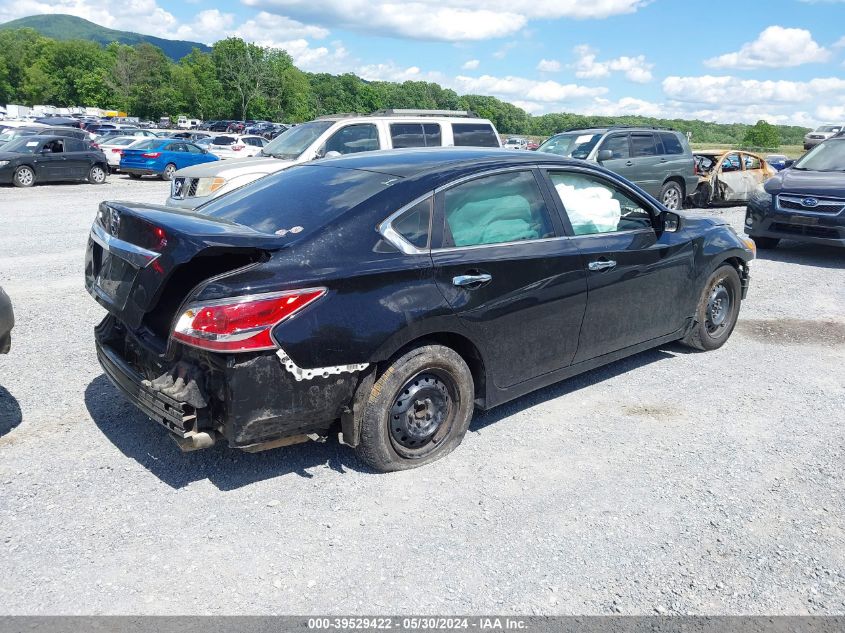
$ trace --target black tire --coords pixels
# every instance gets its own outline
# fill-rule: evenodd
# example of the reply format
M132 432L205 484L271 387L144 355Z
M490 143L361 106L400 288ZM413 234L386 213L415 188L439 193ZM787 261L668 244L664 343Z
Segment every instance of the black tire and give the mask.
M132 179L137 180L141 178L141 175L139 174L129 173L129 178Z
M684 192L682 187L676 181L667 181L661 189L659 199L662 204L671 210L680 210L683 208L684 198Z
M24 187L24 188L33 186L35 182L35 172L30 166L21 166L14 172L13 179L13 184L18 187Z
M758 237L750 236L754 241L756 245L759 249L764 250L775 249L778 245L780 241L780 238Z
M172 180L174 174L177 169L176 164L168 163L165 167L163 172L161 173L160 178L165 181L169 181Z
M98 185L106 183L107 173L108 173L107 168L100 164L94 164L89 171L87 179L89 183Z
M387 472L411 469L433 462L448 454L460 444L468 428L474 410L474 383L470 369L460 355L450 348L439 345L427 345L409 351L391 363L374 384L365 407L362 423L360 441L356 450L360 458L377 471Z
M736 324L741 304L741 283L737 270L729 264L724 264L708 277L701 294L696 311L696 322L681 343L696 350L709 351L720 348L729 338Z

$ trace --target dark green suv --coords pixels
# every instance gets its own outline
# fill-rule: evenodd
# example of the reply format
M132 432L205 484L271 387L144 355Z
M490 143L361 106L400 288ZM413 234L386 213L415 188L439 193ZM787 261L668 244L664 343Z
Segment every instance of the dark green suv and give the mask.
M609 127L571 130L551 136L539 147L538 151L595 162L636 184L655 197L668 208L673 210L680 209L688 195L695 191L699 180L695 173L693 156L684 134L673 130L643 127Z

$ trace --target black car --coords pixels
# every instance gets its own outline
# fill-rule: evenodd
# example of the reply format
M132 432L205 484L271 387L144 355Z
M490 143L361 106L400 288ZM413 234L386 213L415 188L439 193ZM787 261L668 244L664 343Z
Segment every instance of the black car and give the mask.
M816 146L790 167L779 172L765 183L749 198L745 221L745 231L761 249L776 248L782 238L820 244L845 246L845 136L836 136Z
M731 334L748 287L753 241L742 239L720 219L672 213L644 191L597 165L537 153L452 148L375 152L308 163L267 176L192 211L126 202L101 203L87 247L85 281L88 291L110 313L94 331L99 362L112 382L146 414L166 427L185 450L209 446L222 437L232 447L256 450L304 440L306 434L324 434L339 419L344 440L373 468L388 472L423 465L447 454L462 441L475 408L485 410L552 383L661 344L679 340L696 349L718 349Z
M0 148L0 183L13 184L19 187L29 187L37 183L67 181L85 181L95 184L104 184L108 172L107 159L101 151L92 147L90 143L78 139L53 135L38 135L19 138L12 141Z
M11 334L14 324L14 316L11 301L0 286L0 354L5 354L9 352L11 344Z

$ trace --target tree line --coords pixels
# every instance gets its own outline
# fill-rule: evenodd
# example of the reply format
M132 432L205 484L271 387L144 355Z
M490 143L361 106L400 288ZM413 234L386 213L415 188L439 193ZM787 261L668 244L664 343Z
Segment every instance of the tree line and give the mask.
M86 106L122 110L146 120L183 114L200 119L260 119L289 122L303 122L322 115L341 113L366 113L385 108L446 109L471 110L493 121L500 133L545 137L565 129L613 125L648 125L671 128L691 133L694 143L735 144L743 143L751 126L743 124L720 124L696 120L668 119L634 116L589 116L567 113L556 113L534 116L510 103L485 95L460 95L433 82L411 81L400 82L366 81L353 74L306 73L296 67L287 51L262 47L232 37L216 42L209 54L196 49L175 63L159 48L146 42L132 47L114 42L104 47L94 42L82 40L59 41L43 36L33 29L0 30L0 104ZM774 126L781 144L800 144L807 128L792 126Z

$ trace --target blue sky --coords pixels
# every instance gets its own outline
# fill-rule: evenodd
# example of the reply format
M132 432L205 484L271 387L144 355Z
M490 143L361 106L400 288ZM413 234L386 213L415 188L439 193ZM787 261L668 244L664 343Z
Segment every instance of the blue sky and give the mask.
M160 0L124 0L110 4L95 0L20 0L0 6L0 21L40 13L71 13L114 28L209 43L233 33L263 45L286 48L299 66L308 71L353 72L372 80L432 80L463 93L493 94L537 114L562 110L598 114L635 114L752 122L764 118L773 122L812 125L824 121L845 120L845 0L714 0L694 3L687 0L417 0L188 0L179 3Z

